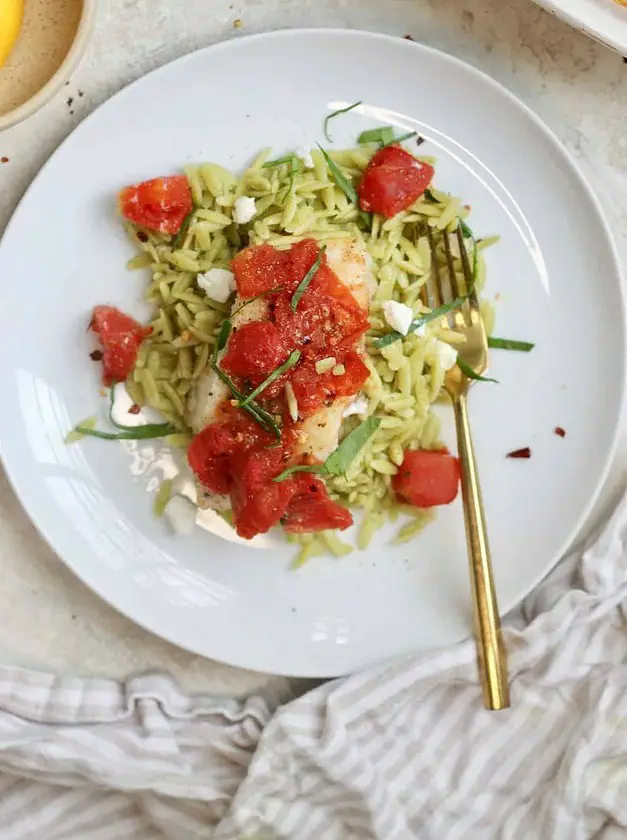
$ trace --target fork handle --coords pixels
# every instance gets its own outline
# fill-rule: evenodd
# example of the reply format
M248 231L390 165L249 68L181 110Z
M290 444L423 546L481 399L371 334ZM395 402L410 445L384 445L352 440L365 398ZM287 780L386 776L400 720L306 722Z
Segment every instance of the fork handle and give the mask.
M510 706L506 657L503 641L490 557L490 552L480 485L469 423L466 394L462 394L454 402L454 407L460 464L462 493L474 608L474 621L478 663L483 692L485 708L492 710L501 710Z

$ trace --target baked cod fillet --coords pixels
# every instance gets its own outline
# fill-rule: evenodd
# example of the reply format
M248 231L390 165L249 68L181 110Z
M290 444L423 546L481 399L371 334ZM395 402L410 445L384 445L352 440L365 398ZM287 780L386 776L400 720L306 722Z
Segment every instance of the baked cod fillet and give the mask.
M293 450L294 458L309 457L322 462L337 448L344 410L354 400L354 396L336 397L331 405L325 405L303 420L295 424L296 440ZM370 259L364 244L357 239L333 241L327 245L326 254L327 263L340 281L349 289L360 309L367 316L375 285L370 268ZM219 405L231 396L229 389L210 367L198 380L188 399L188 421L195 435L217 420ZM234 331L252 322L267 320L269 312L268 300L262 297L248 302L236 294L232 309L231 322ZM229 496L212 493L197 481L198 499L199 505L219 510L230 509ZM361 354L364 350L364 341L363 336L354 346Z

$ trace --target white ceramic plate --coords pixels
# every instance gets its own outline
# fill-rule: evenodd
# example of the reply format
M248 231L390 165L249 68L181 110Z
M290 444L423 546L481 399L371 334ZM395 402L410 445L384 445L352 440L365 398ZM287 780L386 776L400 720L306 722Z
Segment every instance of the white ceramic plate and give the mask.
M62 559L96 592L139 624L190 650L240 666L295 675L339 675L396 654L453 642L469 634L471 609L461 503L442 510L435 525L413 544L392 547L390 529L379 534L368 551L339 560L317 559L296 573L287 571L292 551L279 536L264 537L253 547L198 529L190 538L173 538L151 512L152 496L170 461L155 442L112 444L89 440L68 448L61 443L70 426L102 405L86 327L94 303L110 302L141 317L147 313L140 301L147 277L124 270L132 252L114 210L116 190L128 183L177 170L186 162L210 159L238 169L264 144L278 152L321 139L322 117L338 104L363 99L371 111L404 128L415 128L430 141L423 149L438 155L437 183L471 202L473 228L481 235L500 233L503 241L489 253L489 296L499 293L497 333L538 343L531 355L502 352L494 355L492 371L502 384L475 387L471 407L501 607L509 610L548 570L572 538L601 486L612 454L622 399L625 359L623 300L617 259L596 200L557 141L521 103L487 77L442 53L399 39L351 31L291 31L237 40L192 54L153 73L111 99L76 130L42 170L17 211L0 248L3 409L0 413L2 454L10 479L34 522ZM351 113L332 123L336 146L353 143L358 131L373 124L373 116ZM507 460L507 451L531 445L531 461ZM449 409L444 409L447 441L454 447ZM564 440L553 433L557 424L567 429Z
M627 56L627 8L620 5L612 0L535 0L538 4L567 22L585 34L611 47L624 56Z

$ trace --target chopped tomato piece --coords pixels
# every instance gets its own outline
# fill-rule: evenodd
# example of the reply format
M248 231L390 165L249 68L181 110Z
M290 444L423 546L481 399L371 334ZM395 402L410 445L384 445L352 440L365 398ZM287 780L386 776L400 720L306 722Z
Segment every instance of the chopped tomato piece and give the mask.
M459 466L458 459L445 449L431 451L419 450L406 452L398 473L392 480L392 485L398 499L421 508L426 508L448 504L456 498L459 484Z
M215 423L208 426L195 436L188 449L188 463L203 485L215 493L225 494L229 492L231 484L229 456L235 452L238 446L237 429L233 424L225 423Z
M295 476L296 492L290 503L283 520L284 529L290 533L305 533L331 529L338 529L343 530L353 525L353 518L349 510L329 498L325 485L320 479L312 475L302 473Z
M269 245L256 245L245 249L238 253L232 261L231 266L235 276L236 287L239 295L244 298L249 298L276 288L285 288L288 282L289 253L280 251Z
M264 533L279 522L285 513L295 491L295 485L293 481L274 482L273 480L284 467L284 454L282 449L261 449L263 450L239 453L232 457L231 462L232 485L231 490L231 500L235 525L238 535L246 539L250 539L260 533Z
M184 175L155 178L124 189L119 194L120 208L123 216L132 222L163 234L177 234L186 216L192 211L193 204L188 180Z
M269 321L254 321L244 325L235 331L230 339L227 351L221 363L224 369L236 375L245 377L256 385L265 378L287 359L289 350L281 334L275 325Z
M113 306L100 305L94 308L90 327L98 334L103 350L103 383L108 386L118 381L124 381L134 368L139 348L144 339L151 334L152 328L143 326L132 318Z
M301 417L307 417L323 405L330 405L335 399L355 395L360 389L368 378L369 372L360 355L355 351L350 351L344 356L343 363L345 370L344 374L337 376L330 371L320 374L315 371L315 360L307 360L294 369L291 379L292 386Z
M374 212L390 218L411 206L425 191L434 176L434 168L429 164L419 161L399 146L387 146L374 155L363 174L358 190L361 208L368 212Z

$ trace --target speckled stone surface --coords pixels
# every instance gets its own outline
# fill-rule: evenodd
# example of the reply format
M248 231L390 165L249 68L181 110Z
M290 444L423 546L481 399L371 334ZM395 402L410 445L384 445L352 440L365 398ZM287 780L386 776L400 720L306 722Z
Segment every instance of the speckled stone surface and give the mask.
M622 256L627 255L627 66L620 57L580 35L527 0L283 0L184 0L102 0L94 38L82 66L60 96L30 121L0 134L0 155L11 159L0 167L0 232L4 228L19 198L53 149L88 113L124 85L160 65L191 50L225 39L277 28L316 26L367 29L415 38L469 61L507 86L544 119L580 163L596 189L618 238ZM105 605L72 576L36 533L0 470L0 549L1 565L0 606L0 663L117 677L152 668L168 670L190 689L242 693L266 685L267 677L225 667L184 653L140 630ZM623 438L618 457L596 516L620 490L627 475L627 441ZM237 18L244 22L240 30L232 25Z

